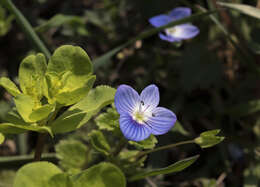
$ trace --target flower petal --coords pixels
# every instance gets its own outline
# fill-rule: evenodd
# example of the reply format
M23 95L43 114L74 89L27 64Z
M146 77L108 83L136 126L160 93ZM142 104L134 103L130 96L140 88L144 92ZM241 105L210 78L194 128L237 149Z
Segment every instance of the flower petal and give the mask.
M155 135L159 135L167 133L174 125L177 119L175 114L171 111L165 108L161 107L157 107L152 111L153 115L153 117L150 117L147 121L147 123L151 129L151 133Z
M115 106L119 114L126 113L127 113L131 114L136 106L139 105L140 101L140 97L138 93L131 87L127 85L120 85L117 90L115 96Z
M181 19L187 17L191 15L191 9L186 7L179 7L174 9L169 13L169 17L170 15L174 21L175 20Z
M169 42L178 42L182 40L178 38L176 38L170 35L166 35L162 33L159 33L159 37L163 40L165 40Z
M199 30L196 26L189 24L184 24L176 26L175 25L176 32L171 36L179 39L189 39L194 37L199 34Z
M150 111L157 107L157 106L159 103L160 98L159 93L158 87L155 85L154 84L147 86L141 93L140 98L141 96L141 102L143 102L143 104L142 109L143 107L145 111L149 110Z
M135 121L135 119L134 121L130 115L125 113L126 114L121 114L120 117L119 121L120 127L121 130L124 135L128 140L139 141L143 140L149 137L151 133L151 131L150 127L144 124L140 124Z
M159 27L167 24L171 22L172 20L173 19L169 16L161 14L161 15L156 16L149 19L150 24L151 24L156 27Z

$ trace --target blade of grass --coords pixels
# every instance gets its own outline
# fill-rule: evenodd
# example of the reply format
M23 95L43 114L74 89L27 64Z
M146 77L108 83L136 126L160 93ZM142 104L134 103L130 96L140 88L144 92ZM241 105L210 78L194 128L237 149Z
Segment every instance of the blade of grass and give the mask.
M48 59L51 56L49 51L41 40L35 32L31 25L30 24L27 20L23 15L16 7L12 2L11 0L1 0L0 3L1 4L8 9L11 13L15 15L15 18L17 22L24 31L30 40L31 40L38 50L45 54L45 55Z
M122 49L127 46L134 43L135 41L143 39L153 35L167 28L177 25L193 21L193 20L216 13L215 9L211 11L204 12L202 13L198 13L188 17L175 21L172 22L166 25L156 28L151 29L143 32L136 37L135 37L131 39L125 43L109 51L103 55L99 57L93 61L94 66L94 70L96 70L100 67L104 65L105 63L109 63L106 61Z

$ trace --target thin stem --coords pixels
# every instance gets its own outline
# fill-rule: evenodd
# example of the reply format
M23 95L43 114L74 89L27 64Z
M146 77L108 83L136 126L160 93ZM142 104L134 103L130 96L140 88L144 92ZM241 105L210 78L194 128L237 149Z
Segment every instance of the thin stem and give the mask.
M34 161L40 161L41 159L42 151L43 153L44 144L47 134L45 133L39 133L38 136L36 148L34 157Z
M12 2L11 0L0 0L0 4L1 4L7 8L11 13L15 15L16 20L20 26L22 28L29 38L37 48L40 51L45 54L45 55L49 60L50 56L51 56L49 51L41 40L35 32L31 25L23 15L16 7Z
M155 152L162 150L163 150L179 146L180 145L195 143L195 141L193 140L186 140L188 141L184 141L173 144L171 144L163 146L150 150L141 152L133 157L135 157L135 159L137 159L145 155Z
M113 156L117 156L127 144L128 142L128 140L123 137L122 137L114 151L110 154Z

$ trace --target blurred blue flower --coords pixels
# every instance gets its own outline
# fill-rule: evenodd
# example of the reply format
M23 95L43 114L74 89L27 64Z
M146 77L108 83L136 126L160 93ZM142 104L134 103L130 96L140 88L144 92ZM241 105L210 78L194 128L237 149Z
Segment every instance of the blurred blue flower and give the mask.
M120 115L119 123L121 131L128 140L139 141L143 140L147 138L152 134L155 135L159 135L167 133L173 126L176 121L176 115L171 111L165 108L156 106L159 104L159 91L157 86L153 85L148 86L142 91L140 96L131 86L125 85L120 85L117 90L115 96L115 105L117 110Z
M163 40L165 40L171 42L180 42L181 40L188 39L192 38L199 34L199 29L195 26L191 24L182 24L169 28L165 29L164 32L159 32L159 37ZM153 26L158 27L165 25L173 21L187 17L191 15L191 9L186 7L178 7L174 9L167 15L163 14L150 18L149 21Z

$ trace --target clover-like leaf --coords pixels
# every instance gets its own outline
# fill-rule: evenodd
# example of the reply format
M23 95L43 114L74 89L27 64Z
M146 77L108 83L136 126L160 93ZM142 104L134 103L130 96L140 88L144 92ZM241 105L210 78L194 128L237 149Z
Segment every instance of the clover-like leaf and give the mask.
M130 144L134 146L138 149L153 149L156 145L157 141L158 142L155 136L154 135L150 135L149 138L146 139L142 141L137 142L133 141L129 141L129 145Z
M115 92L116 90L115 89L108 86L99 86L94 89L90 91L88 95L79 102L71 107L53 122L50 126L51 126L54 133L60 133L69 132L81 127L83 125L94 115L100 111L103 107L112 103L114 99Z
M13 97L14 95L14 97L22 93L20 91L15 84L8 78L4 77L3 77L1 78L0 79L0 86L4 87L8 93L9 92Z
M199 145L202 148L208 148L213 146L223 141L225 138L221 136L215 136L221 131L218 129L214 130L212 130L201 133L199 137L195 138L195 143Z
M93 166L82 172L74 176L72 176L73 182L73 184L77 187L85 186L106 187L124 187L126 186L126 182L125 177L121 170L116 166L110 163L108 163L104 162L97 165Z
M19 72L19 79L20 87L22 91L24 94L32 96L33 98L37 98L39 101L42 97L45 89L44 79L47 66L46 60L44 55L40 53L39 53L35 55L30 55L25 58L20 65Z
M190 166L192 164L198 159L199 155L195 155L197 156L190 157L179 161L165 168L162 168L149 171L144 171L134 175L128 179L130 180L128 181L134 181L142 179L147 177L152 176L163 174L167 174L172 173L179 172Z
M59 163L63 169L69 173L73 173L72 174L80 172L85 164L87 163L87 155L88 149L86 145L85 145L81 142L77 140L72 140L68 139L70 140L63 140L58 143L55 147L58 159L60 160Z
M20 168L17 173L14 182L14 187L48 187L49 185L49 180L51 180L51 178L58 174L61 174L62 172L58 167L53 164L49 162L32 162L34 163L27 164ZM32 176L33 173L33 178Z
M91 144L95 150L105 155L106 156L108 156L110 154L111 148L105 137L101 131L93 130L92 130L90 134L89 133L90 139Z
M5 138L5 137L1 132L0 135L0 144L2 144L4 142Z

